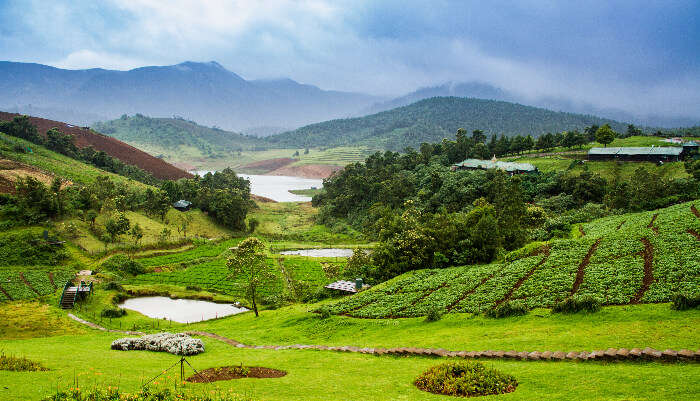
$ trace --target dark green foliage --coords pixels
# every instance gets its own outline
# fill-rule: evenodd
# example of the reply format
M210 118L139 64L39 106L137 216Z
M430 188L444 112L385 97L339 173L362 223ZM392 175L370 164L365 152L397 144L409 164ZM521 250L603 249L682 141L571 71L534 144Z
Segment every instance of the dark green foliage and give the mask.
M122 285L117 282L113 281L110 281L104 285L104 289L109 291L114 290L119 291L123 291L124 289Z
M425 321L428 322L433 322L437 321L441 319L443 315L443 311L437 307L433 307L428 310L426 314Z
M15 371L19 372L36 371L46 371L49 370L40 364L40 363L32 361L26 358L22 357L7 356L3 352L0 356L0 371Z
M613 141L617 137L617 133L613 130L609 124L605 124L598 129L595 134L595 140L605 146Z
M112 303L116 305L117 305L123 302L127 299L128 299L128 295L122 292L117 292L112 298Z
M68 254L64 247L60 245L54 245L45 240L40 230L24 230L20 232L0 233L0 264L5 266L18 265L57 265L68 258Z
M162 389L149 389L147 386L134 393L128 393L121 390L118 384L104 389L93 387L88 389L72 388L64 390L57 390L55 394L45 397L40 401L114 401L118 400L141 401L220 401L229 399L226 395L222 396L206 393L202 394L190 391L172 391L166 388Z
M564 300L556 303L552 308L552 313L561 313L568 314L582 312L586 312L591 313L599 311L601 307L601 301L592 296L573 296L567 298Z
M145 273L144 267L138 262L122 254L118 254L113 256L101 264L101 268L110 271L122 273L132 275L136 275Z
M700 293L693 296L685 294L673 294L671 301L672 301L671 308L674 310L682 311L696 308L700 308Z
M332 315L330 308L327 306L322 306L322 307L318 309L318 314L319 318L324 319L330 318Z
M362 145L374 148L396 150L402 150L407 147L417 147L424 142L438 142L456 132L458 128L466 128L465 132L480 130L493 133L502 133L508 136L525 135L513 142L502 140L498 146L503 153L517 153L523 150L529 141L526 135L539 136L548 132L582 129L593 124L611 123L618 131L624 128L623 124L590 116L558 112L506 102L471 98L437 97L423 100L407 106L359 118L333 120L306 126L293 131L265 138L272 145L290 147L311 146L333 146ZM484 139L478 135L475 139Z
M24 139L34 143L41 144L43 143L43 138L39 135L35 126L30 121L28 116L24 115L14 117L12 121L0 121L0 131L12 136Z
M106 308L101 311L100 316L106 318L119 318L127 314L127 310L120 308Z
M111 217L107 220L105 224L105 228L110 237L111 241L114 242L121 235L127 233L130 227L130 222L127 217L123 214L118 214L118 215Z
M430 368L415 379L414 384L421 390L437 394L468 397L503 394L515 391L518 384L517 380L512 376L486 366L480 362L472 361L454 362L437 365Z
M486 311L486 316L493 318L502 318L514 316L520 316L528 314L528 309L526 305L519 301L506 301L495 307Z
M202 288L199 286L192 285L188 285L184 288L188 291L202 291Z

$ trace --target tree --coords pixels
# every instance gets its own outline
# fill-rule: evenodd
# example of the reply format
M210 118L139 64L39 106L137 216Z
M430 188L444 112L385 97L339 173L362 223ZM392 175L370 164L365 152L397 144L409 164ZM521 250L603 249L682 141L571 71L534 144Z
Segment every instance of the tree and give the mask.
M159 240L162 244L163 243L167 242L170 237L172 233L172 232L169 228L165 227L164 227L160 233L159 236Z
M607 144L611 143L616 137L617 133L611 128L609 124L605 124L598 129L595 134L595 140L600 143L607 147Z
M144 231L143 230L137 222L131 229L129 232L129 234L133 239L136 246L137 246L144 235Z
M638 128L634 125L633 124L629 124L627 128L627 133L626 137L643 135L643 134L642 130Z
M187 238L187 230L193 219L191 215L186 213L182 213L179 215L177 228L178 232L183 234L184 238Z
M242 280L246 288L246 295L251 302L256 317L258 317L257 300L260 287L275 279L275 277L272 266L268 265L265 250L265 244L255 237L250 237L240 243L233 251L227 262L227 266L232 276L238 280Z
M113 242L117 239L119 235L127 233L130 227L130 222L127 217L123 214L119 214L118 216L109 218L105 224L105 228L110 237L111 241Z
M89 209L85 214L85 218L90 222L90 228L94 230L96 218L98 217L98 213L93 209Z

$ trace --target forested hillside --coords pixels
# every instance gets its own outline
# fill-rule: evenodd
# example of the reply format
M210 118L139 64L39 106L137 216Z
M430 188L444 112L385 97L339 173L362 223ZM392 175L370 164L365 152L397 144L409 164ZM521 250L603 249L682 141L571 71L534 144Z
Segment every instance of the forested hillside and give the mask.
M197 157L217 158L233 152L259 149L263 143L259 138L226 131L215 127L210 128L181 118L152 118L139 114L131 116L125 115L118 119L94 124L93 128L100 132L147 150L152 154L162 154L169 159L184 154Z
M549 132L556 132L572 130L583 130L586 126L609 124L617 131L623 131L627 126L619 122L586 115L558 112L506 102L471 98L443 97L436 97L417 102L411 105L359 118L339 119L311 125L267 138L270 144L282 146L308 147L321 146L361 145L380 149L401 150L408 146L416 148L423 142L438 142L447 137L451 137L458 128L464 128L470 131L478 129L490 134L504 134L510 136L529 134L535 136Z

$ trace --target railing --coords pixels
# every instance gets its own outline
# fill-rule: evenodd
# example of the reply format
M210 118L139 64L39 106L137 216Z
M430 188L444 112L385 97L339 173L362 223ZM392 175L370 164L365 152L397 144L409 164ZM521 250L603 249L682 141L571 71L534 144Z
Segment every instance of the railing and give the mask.
M59 307L61 307L63 303L63 301L66 291L71 285L71 281L67 281L64 286L61 297L59 301Z

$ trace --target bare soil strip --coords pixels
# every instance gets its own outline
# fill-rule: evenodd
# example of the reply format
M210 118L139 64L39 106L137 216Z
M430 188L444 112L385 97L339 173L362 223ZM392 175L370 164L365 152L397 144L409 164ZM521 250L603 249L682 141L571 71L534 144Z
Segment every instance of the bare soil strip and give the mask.
M210 368L199 372L196 374L187 378L185 381L197 383L207 383L217 381L221 381L245 378L279 378L287 375L287 371L263 367L226 366L226 367Z
M590 262L591 257L595 252L601 240L601 237L592 244L584 258L579 265L576 277L570 294L571 295L575 294L578 290L584 279L585 269Z
M42 296L41 295L27 280L22 272L21 273L20 271L19 276L26 286L31 289L34 293L40 296Z
M478 284L468 291L466 292L458 299L446 308L448 312L450 311L457 305L467 297L472 294L482 285L493 278L494 276L502 270L502 268L501 268L485 278L481 280Z
M644 245L644 249L642 254L644 259L644 275L643 279L642 286L639 290L635 296L630 302L633 304L639 303L645 293L654 280L653 273L653 246L646 237L641 239Z
M537 269L548 259L550 252L549 247L545 247L543 251L544 256L540 262L539 262L528 271L527 274L520 278L504 298L496 302L495 306L497 306L504 302L509 300L512 296L515 291L528 279L532 276Z
M623 226L626 221L627 220L623 220L617 227L617 228L615 229L619 231L622 226Z
M15 300L8 294L10 293L7 293L5 289L0 286L0 292L2 292L10 301Z
M579 225L578 227L579 233L580 231L581 236L585 236L586 234L583 228L582 229L582 225Z
M448 282L443 282L441 285L435 288L429 290L424 294L420 297L412 302L408 305L402 308L397 311L398 316L400 316L400 312L404 310L414 306L423 300L434 292L447 286L448 286Z
M692 235L695 236L700 242L700 233L692 229L688 229L687 232Z
M49 272L47 273L51 284L53 286L54 290L56 290L58 289L55 283L53 273L51 272Z
M655 221L658 216L658 214L654 214L650 222L647 227L652 229L656 235L657 233L658 235L658 229L654 224Z
M700 218L700 211L694 206L696 205L692 205L690 206L691 210L696 217Z

